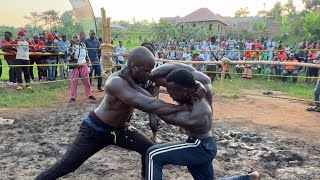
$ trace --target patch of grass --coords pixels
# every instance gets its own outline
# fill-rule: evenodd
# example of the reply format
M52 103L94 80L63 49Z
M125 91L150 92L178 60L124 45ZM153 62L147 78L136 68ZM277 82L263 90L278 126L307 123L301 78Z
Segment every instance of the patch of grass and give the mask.
M231 97L241 97L241 95L248 95L248 93L245 93L244 90L249 90L280 91L285 95L300 98L309 99L313 99L314 87L311 85L307 86L305 82L305 78L299 78L297 83L293 84L291 78L286 82L282 82L280 78L273 81L267 81L265 77L263 80L260 76L253 77L253 79L245 79L240 77L236 77L233 75L231 75L233 81L225 80L223 86L222 92L222 96ZM221 81L217 80L213 82L214 92L219 95L220 87L220 82Z
M50 105L60 98L61 89L62 90L66 88L69 88L69 82L54 82L56 83L41 84L37 85L33 85L33 90L28 90L24 89L21 91L17 91L13 86L7 87L0 87L0 107L42 107Z

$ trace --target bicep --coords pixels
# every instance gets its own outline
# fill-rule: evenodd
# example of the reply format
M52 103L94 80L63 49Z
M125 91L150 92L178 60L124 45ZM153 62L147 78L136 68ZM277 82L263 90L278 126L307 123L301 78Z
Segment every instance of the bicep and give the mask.
M120 78L114 78L111 82L107 83L107 92L109 93L113 96L121 100L121 102L122 102L128 105L135 107L139 109L143 107L144 106L146 106L151 103L155 99L147 97L133 89L126 81ZM117 81L119 82L114 82Z

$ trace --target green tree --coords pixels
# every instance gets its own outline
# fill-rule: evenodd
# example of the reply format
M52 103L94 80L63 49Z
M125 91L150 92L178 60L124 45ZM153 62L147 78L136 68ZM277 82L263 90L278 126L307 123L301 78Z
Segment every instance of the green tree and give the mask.
M65 11L60 17L59 19L60 23L56 30L62 34L64 34L68 36L68 37L72 37L73 34L78 34L81 32L83 32L83 29L81 25L74 16L72 11Z
M241 8L236 11L235 14L236 17L244 17L249 16L247 15L251 13L249 12L247 7L245 8Z
M283 11L283 7L280 1L277 1L274 5L272 9L269 11L268 10L267 16L270 16L276 19L281 19L281 16Z
M301 1L305 4L305 8L310 11L316 12L317 8L320 8L320 1L318 0L303 0Z
M266 18L268 17L265 17L261 18L255 21L253 25L254 25L254 29L258 36L262 37L263 35L263 37L270 34L268 30L268 29L272 24L272 23L271 19Z
M42 17L43 16L36 11L32 12L31 11L29 16L24 16L24 18L32 22L29 23L32 24L33 28L36 29L39 22L43 20Z
M303 23L304 21L303 28L305 32L306 32L309 37L310 38L316 40L316 39L320 39L320 15L319 13L311 12L307 14L303 17Z
M58 25L60 19L59 16L59 12L58 12L54 10L47 10L49 11L45 11L41 13L42 17L42 18L49 27L50 30L53 27L51 26Z
M291 16L289 15L293 15L297 13L296 6L294 6L293 0L288 0L286 4L284 4L283 8L283 12L288 15Z

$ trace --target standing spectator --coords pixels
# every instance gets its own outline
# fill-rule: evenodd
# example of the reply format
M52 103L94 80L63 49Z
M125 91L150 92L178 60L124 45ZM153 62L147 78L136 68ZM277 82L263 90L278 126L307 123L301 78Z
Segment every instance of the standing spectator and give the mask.
M59 52L64 53L64 55L60 56L58 56L59 62L59 67L60 77L61 79L65 79L66 77L64 71L65 73L64 65L67 61L68 56L67 53L68 48L70 45L70 41L67 40L67 36L66 35L62 35L62 40L58 41L57 45L59 50Z
M236 39L235 41L232 36L231 36L227 43L228 45L228 50L234 50L237 42L236 43Z
M276 45L272 37L269 41L269 38L266 43L266 48L269 52L270 58L272 58L273 50L274 50Z
M1 40L2 47L2 51L9 53L13 53L16 54L16 50L13 45L14 44L14 40L12 38L12 33L7 31L7 32L4 33L4 38L5 39ZM16 83L16 68L10 65L14 65L15 64L16 56L14 55L5 55L4 58L9 66L9 85L12 85Z
M252 48L254 44L253 41L252 43L250 39L245 45L245 46L247 50L252 50Z
M90 80L90 84L92 84L92 80L93 72L94 70L94 76L98 76L98 83L97 87L98 91L104 91L104 89L102 87L102 79L101 75L102 71L99 56L99 54L100 42L97 40L95 31L91 31L90 34L90 38L85 40L84 43L86 46L88 53L89 58L92 64L92 66L89 74Z
M48 66L48 80L50 81L54 81L56 78L56 62L57 56L55 55L50 55L46 57L48 65L49 64L53 66ZM58 49L55 43L53 42L54 38L52 34L47 34L47 41L45 43L45 52L56 54L58 54Z
M84 32L81 32L80 35L80 42L82 43L86 40L86 36Z
M40 39L40 38L38 34L35 34L32 41L30 41L31 46L30 51L35 52L43 52L44 44L44 42L38 39ZM42 76L43 70L44 69L40 66L39 66L41 59L41 55L31 55L30 58L30 64L33 65L35 63L37 64L38 74L39 82ZM30 66L29 70L32 81L35 81L35 79L33 71L33 67L34 66Z
M245 49L245 44L241 36L240 39L238 41L237 46L239 46L239 50L241 51Z
M96 99L92 94L89 78L89 70L88 64L90 63L87 52L85 44L80 42L79 36L74 34L71 43L71 45L68 52L70 56L70 59L74 59L75 60L77 65L76 66L72 65L72 67L70 66L68 67L72 70L70 71L71 83L71 97L69 100L70 103L75 102L77 95L77 90L78 78L82 78L82 81L85 88L85 92L87 97L92 100L96 100Z
M320 80L319 78L315 87L314 94L314 98L315 106L311 106L306 109L308 111L313 111L320 112ZM318 61L319 62L320 64L320 61Z
M296 66L292 65L286 65L285 67L284 65L283 74L282 72L283 76L288 76L290 73L292 76L296 76L298 75L297 71ZM284 61L285 62L297 62L295 63L299 62L295 59L294 60L294 55L292 52L289 56L289 59ZM287 79L287 77L282 77L282 81L285 82ZM297 78L293 78L293 83L296 83L297 82Z
M16 47L17 48L16 59L16 65L20 65L22 66L17 66L16 69L18 85L16 89L18 90L22 90L22 71L24 75L24 79L26 84L26 88L30 90L33 88L30 85L30 81L29 66L30 62L29 55L29 44L27 41L26 33L24 30L20 30L19 32L18 30L18 39Z
M123 47L123 43L120 39L119 44L119 46L115 47L115 52L119 54L121 54L125 52L127 50ZM126 62L124 62L124 57L122 56L118 56L118 60L117 64L121 66L118 67L118 70L120 70L122 65Z
M260 50L262 46L260 42L260 40L257 40L255 44L254 45L255 49L254 47L254 50Z

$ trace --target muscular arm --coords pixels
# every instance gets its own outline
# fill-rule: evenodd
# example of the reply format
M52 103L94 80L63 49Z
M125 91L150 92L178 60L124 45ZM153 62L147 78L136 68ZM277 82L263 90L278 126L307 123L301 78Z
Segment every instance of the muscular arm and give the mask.
M120 77L126 80L129 85L135 90L146 96L151 97L153 97L152 94L151 94L147 91L141 87L136 83L135 83L130 74L130 69L129 71L128 67L124 67L123 69L117 72L116 73L115 75Z
M148 113L153 113L160 116L167 115L184 109L184 106L179 105L175 105L167 103L155 98L148 97L140 93L135 90L129 85L127 81L119 77L114 77L110 79L109 78L106 87L106 92L111 95L117 98L122 102L128 105Z
M177 69L181 68L186 69L192 72L197 70L194 69L194 68L188 65L179 63L173 63L171 64L165 64L156 68L152 70L152 74L151 79L152 81L157 78L161 77L165 77L171 72L176 69Z
M200 127L206 125L202 122L207 122L203 120L208 120L209 117L211 121L211 116L212 112L210 107L206 100L202 99L201 101L193 101L193 106L191 112L187 111L181 111L164 116L160 116L161 120L162 118L166 123L182 127L188 129L192 129Z

